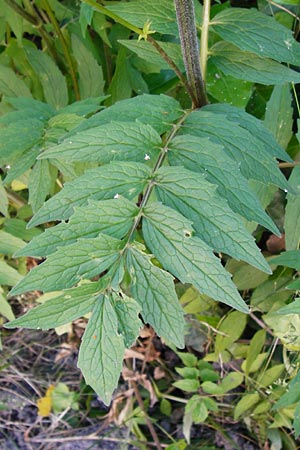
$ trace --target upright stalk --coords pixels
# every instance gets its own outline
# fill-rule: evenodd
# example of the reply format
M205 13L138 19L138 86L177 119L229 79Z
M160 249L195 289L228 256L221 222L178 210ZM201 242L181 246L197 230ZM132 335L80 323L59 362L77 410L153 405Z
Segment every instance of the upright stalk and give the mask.
M191 90L193 94L192 99L193 108L200 108L208 103L199 60L199 50L195 18L195 14L193 0L174 0L181 45L182 53L188 81Z
M58 37L60 41L67 65L68 65L70 74L72 79L75 96L76 100L80 100L80 95L78 83L76 75L76 71L74 65L67 43L54 14L47 0L43 0L42 4L49 18Z
M207 63L208 47L209 21L210 23L210 9L211 1L209 0L203 0L203 11L202 28L201 32L200 55L200 65L204 84L205 84L206 78Z

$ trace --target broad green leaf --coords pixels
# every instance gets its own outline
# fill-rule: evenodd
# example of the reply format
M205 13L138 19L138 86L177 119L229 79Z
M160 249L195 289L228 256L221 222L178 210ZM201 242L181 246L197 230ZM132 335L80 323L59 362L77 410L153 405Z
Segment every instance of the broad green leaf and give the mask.
M262 208L257 198L250 189L247 181L241 173L238 164L226 154L222 146L216 144L209 139L185 134L185 135L175 137L172 141L168 155L169 162L173 165L182 165L192 171L199 172L207 175L207 180L217 185L217 190L218 194L227 200L229 205L235 212L240 214L249 220L252 220L261 224L278 234L277 228Z
M77 366L81 369L87 384L91 386L106 405L110 404L112 393L117 386L122 364L125 348L123 338L118 331L118 320L117 315L111 304L109 297L101 295L98 299L82 339Z
M3 128L0 128L0 164L7 164L11 162L13 157L15 157L25 152L41 142L44 130L44 122L34 119L26 119L28 120L19 121Z
M278 256L272 259L271 262L273 264L281 265L293 268L297 270L300 270L300 250L291 250L282 253Z
M57 174L57 170L47 161L37 161L37 162L31 172L28 186L29 190L29 204L31 205L33 212L36 212L43 204L46 198L49 194L53 186L54 186Z
M134 219L138 214L139 209L131 202L121 197L117 199L100 201L89 200L88 206L80 207L76 207L68 223L62 223L54 227L46 229L44 233L36 237L23 249L17 253L17 256L46 256L54 252L61 246L66 246L71 244L80 238L90 238L95 237L100 233L104 233L119 239L123 238L129 231L133 223Z
M234 283L240 291L245 290L251 289L255 288L264 282L268 279L268 274L262 272L253 267L248 264L241 262L236 261L230 258L226 263L226 268L233 276L233 281Z
M208 416L208 412L206 404L203 398L202 399L199 395L195 395L191 397L186 405L185 412L187 413L191 413L193 421L193 422L198 424L204 422Z
M113 104L121 100L130 98L132 93L130 78L128 67L127 56L127 50L125 47L121 47L118 51L116 62L116 66L114 74L108 90L110 97L108 100L108 105Z
M29 89L23 80L16 75L14 71L10 68L2 65L0 65L0 94L9 97L33 97Z
M44 152L40 158L49 158L62 159L68 161L98 162L105 164L115 160L131 161L142 162L149 159L155 159L158 155L161 145L161 139L158 133L151 127L140 122L113 122L77 133L57 146L52 147Z
M206 381L201 384L201 387L205 393L213 395L222 395L223 393L222 387L219 385L210 381Z
M258 331L257 331L253 337L252 338L248 349L246 361L246 372L247 376L250 373L251 367L261 352L265 344L266 338L266 331L262 329Z
M4 1L2 2L1 3L1 13L5 16L6 26L9 26L11 30L16 37L19 45L22 45L22 38L24 30L24 21L23 17L19 14L17 14L13 7ZM8 41L9 43L9 38Z
M0 285L5 285L12 286L19 282L23 278L19 273L19 272L5 262L0 260Z
M30 271L24 279L13 288L10 294L12 296L26 291L39 290L46 292L72 287L81 280L91 278L101 273L109 268L119 257L123 243L119 240L103 234L95 238L81 239L74 243L66 247L61 247L44 262Z
M105 82L103 78L103 73L102 68L97 62L93 55L78 37L76 34L72 34L71 38L72 44L72 50L77 64L77 68L79 76L79 87L81 98L84 99L91 97L96 97L103 94L103 91Z
M292 136L293 118L292 97L289 84L284 84L279 86L275 86L271 96L267 104L264 123L267 128L271 131L280 145L284 148L286 148Z
M241 109L227 104L212 104L204 107L204 110L224 115L229 121L237 123L240 127L245 129L257 138L264 147L265 152L279 159L292 162L292 160L288 154L284 151L281 145L277 142L276 138L268 128L265 123Z
M238 311L233 311L227 315L218 328L219 333L217 334L215 342L215 352L218 354L226 350L235 342L239 339L243 332L246 326L247 322L247 316L246 316Z
M198 380L192 379L181 379L183 380L179 380L173 383L173 387L174 386L179 389L188 392L195 392L199 389L200 385L200 383Z
M72 182L67 183L59 193L46 202L46 203L33 218L30 222L30 227L45 222L60 219L68 219L74 211L74 207L83 205L87 203L89 199L100 200L116 198L121 195L129 199L136 197L144 188L150 175L150 169L145 165L132 162L124 162L120 163L116 162L111 164L89 170L83 175Z
M226 41L236 45L243 50L252 52L264 57L268 57L278 61L292 64L296 66L300 64L300 44L294 39L293 32L277 22L274 18L266 15L254 9L229 8L216 15L210 23L214 31Z
M80 131L109 123L118 119L119 122L133 122L137 120L154 128L160 135L172 128L173 123L183 115L182 109L179 103L174 98L163 95L153 95L145 94L126 100L120 101L108 108L96 114L76 128L74 132L78 133Z
M2 230L0 232L0 253L7 255L11 255L13 254L24 247L25 243L24 241Z
M194 367L185 367L181 368L177 367L175 369L178 374L182 377L188 379L198 379L199 377L199 370Z
M14 314L10 305L4 296L0 293L0 314L9 320L13 320L15 318Z
M271 273L270 269L257 247L253 238L245 229L243 224L224 201L216 193L216 187L205 180L196 173L182 168L170 167L158 169L155 176L156 190L159 199L165 204L177 210L184 216L191 220L197 235L212 248L217 252L224 252L236 259L242 259L264 271Z
M29 114L31 119L34 118L41 120L47 120L51 118L55 113L55 111L52 106L36 99L25 97L20 96L16 97L6 97L5 101L12 105L15 109L19 111L20 115L26 113L27 115L21 118L29 118L28 116ZM10 117L15 112L11 112L0 119L2 120L6 117Z
M81 116L86 116L93 113L98 112L98 111L103 109L105 107L101 104L106 98L107 100L107 96L100 96L98 97L94 97L75 102L59 110L59 113L75 114Z
M29 169L33 166L40 151L40 144L37 144L27 150L23 153L21 157L16 157L13 162L12 165L8 171L6 176L4 180L4 184L9 184L13 181L17 179Z
M94 13L94 12L93 8L89 5L85 3L80 3L80 14L79 21L81 28L81 30L82 34L85 38L88 25L91 25Z
M7 193L5 189L1 183L0 184L0 213L5 216L8 216L8 198Z
M291 175L289 179L289 183L297 194L295 195L288 193L287 196L287 203L285 213L285 219L284 223L285 235L286 250L297 250L300 245L300 167L296 166L293 170Z
M68 103L68 94L66 81L59 69L50 56L43 52L34 48L26 47L26 53L29 61L34 70L38 74L43 88L45 99L48 103L56 109L66 106Z
M299 314L300 316L300 298L295 298L295 300L289 304L273 312L272 311L272 315L280 315Z
M177 212L169 208L158 203L154 203L144 209L143 231L145 240L149 248L154 254L157 259L162 263L163 267L172 273L183 283L191 283L200 291L210 296L216 300L227 304L243 312L248 312L248 309L232 282L229 275L222 266L219 259L213 255L212 250L202 241L198 238L193 236L193 230L190 221Z
M235 407L234 412L234 420L236 420L241 416L244 414L259 402L260 398L259 394L257 393L251 393L243 396L241 400L239 401Z
M30 240L34 237L42 233L42 229L34 228L30 230L27 229L27 223L25 220L21 219L14 218L12 219L6 219L4 223L4 231L25 241L29 241ZM29 214L25 217L31 216L31 209L29 206Z
M24 315L17 319L16 319L5 325L5 327L10 329L18 327L40 329L45 330L63 325L79 318L90 312L93 308L99 297L99 294L104 290L106 286L101 286L99 282L93 282L71 289L67 289L60 294L53 298L51 298L42 304L30 310Z
M157 69L154 71L158 72L161 70L166 70L170 69L170 67L160 54L148 41L128 40L119 40L119 43L127 48L137 55L140 58L152 64ZM166 42L156 41L159 45L176 65L177 65L180 70L184 70L184 66L181 51L180 45L176 43L170 42Z
M118 318L118 331L123 337L126 348L130 348L134 343L139 335L139 331L143 326L143 324L139 318L139 315L141 311L141 306L133 299L129 297L122 293L121 295L117 294L113 292L111 295L111 300L115 303L113 303L116 314Z
M150 0L134 0L128 3L120 2L113 5L107 5L107 9L113 12L138 27L143 28L146 22L151 22L151 30L164 34L178 35L178 30L174 5L168 0Z
M196 356L194 354L186 352L176 352L177 355L181 360L185 366L190 367L192 368L196 366L198 361Z
M139 304L142 309L142 316L145 323L149 323L159 335L168 342L174 343L178 348L184 348L184 329L185 323L183 317L183 311L178 300L174 285L173 277L169 274L161 269L153 265L147 255L142 253L133 247L128 250L127 268L131 277L131 289L132 295Z
M258 376L257 383L258 381L259 385L266 388L271 385L275 382L280 378L280 376L285 368L285 364L278 364L263 372L262 374L259 378Z
M212 55L211 60L225 75L229 75L235 77L235 78L266 85L280 85L289 82L300 83L300 74L297 72L273 60L264 58L253 53L240 50L239 48L232 44L221 41L214 44L210 51Z
M223 378L220 385L224 394L236 388L242 384L244 379L243 373L239 372L231 372Z
M243 80L239 80L229 75L225 75L214 65L210 59L208 62L207 78L206 83L207 92L213 97L220 102L228 102L229 104L244 108L247 104L249 100L252 93L253 88L252 83Z
M208 137L214 142L223 146L227 154L235 161L239 161L241 173L247 178L251 178L269 184L273 184L287 190L289 186L285 178L278 168L275 160L267 151L263 143L247 130L236 123L229 120L224 115L201 109L190 114L182 127L182 134L189 134L200 137Z
M260 311L270 311L277 301L279 306L283 305L290 297L292 293L286 288L292 280L293 274L292 270L288 271L286 269L284 273L276 274L271 277L255 289L251 297L251 304L255 309L257 306Z

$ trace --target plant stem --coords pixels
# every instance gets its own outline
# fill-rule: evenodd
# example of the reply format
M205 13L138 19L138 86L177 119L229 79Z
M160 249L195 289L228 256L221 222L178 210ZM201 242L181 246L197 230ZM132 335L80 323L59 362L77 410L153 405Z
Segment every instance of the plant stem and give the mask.
M61 43L62 48L66 61L68 65L73 84L76 101L80 100L80 95L77 77L76 78L76 73L75 68L70 52L64 36L62 32L54 14L47 0L43 0L42 4L54 28Z
M141 220L143 213L143 209L147 204L151 194L155 185L155 181L153 178L158 169L161 167L167 155L168 149L169 144L176 134L181 126L183 122L190 113L192 111L187 111L179 120L173 127L172 131L167 135L164 146L162 148L155 165L152 171L150 179L148 184L143 195L143 198L140 205L140 210L134 221L132 226L128 234L127 242L129 245Z
M162 450L162 447L158 438L157 434L151 421L145 410L144 404L137 385L136 381L132 380L131 379L131 383L133 387L137 401L141 410L144 414L145 419L149 430L154 441L156 445L157 450Z
M207 64L208 46L209 23L210 21L210 8L211 4L210 0L204 0L203 3L203 17L202 22L201 39L200 62L201 71L202 71L203 82L205 85L206 77Z
M190 85L178 67L157 42L151 37L153 36L148 36L147 39L152 45L160 54L168 64L173 70L185 88L191 98L194 96L193 90L192 90Z
M193 95L191 96L193 108L200 108L208 103L207 97L201 71L199 57L199 50L195 18L195 14L193 0L174 0L181 45L184 63L186 71L188 82Z

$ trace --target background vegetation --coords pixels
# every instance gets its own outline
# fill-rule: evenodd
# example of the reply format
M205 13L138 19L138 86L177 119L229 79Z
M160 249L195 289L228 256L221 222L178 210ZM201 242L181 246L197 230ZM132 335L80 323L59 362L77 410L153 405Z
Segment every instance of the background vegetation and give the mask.
M289 450L299 448L300 423L299 364L300 335L299 256L300 223L299 112L297 85L300 81L299 1L194 2L197 34L200 39L200 64L206 91L192 79L197 70L188 56L199 50L193 45L182 55L174 3L170 0L146 0L116 1L0 0L0 162L1 166L0 205L0 310L3 322L1 363L0 432L3 448L101 448L234 449ZM8 328L55 328L55 332L7 330ZM80 340L85 331L78 362L85 378L76 367ZM176 6L192 3L178 1Z

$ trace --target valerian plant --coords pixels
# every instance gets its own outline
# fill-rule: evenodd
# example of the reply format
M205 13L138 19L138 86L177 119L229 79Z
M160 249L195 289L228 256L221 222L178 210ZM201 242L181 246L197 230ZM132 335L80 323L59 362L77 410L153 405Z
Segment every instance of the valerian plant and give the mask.
M7 328L21 327L45 329L59 326L86 315L91 314L82 340L78 364L88 382L107 405L117 385L125 349L132 345L144 323L150 324L164 340L180 348L184 346L184 316L175 291L175 282L187 283L216 300L244 313L249 311L218 255L225 254L237 260L242 260L267 273L272 272L245 225L245 221L256 222L279 236L279 231L260 203L259 195L250 188L249 181L254 180L265 186L273 185L292 194L292 189L278 167L276 159L291 161L289 156L259 120L237 107L226 103L208 104L205 75L215 71L236 78L236 83L255 82L268 85L300 81L300 75L287 65L300 65L300 47L289 30L260 11L226 7L210 20L209 1L204 2L201 30L201 67L199 59L197 28L202 11L199 3L189 0L135 0L104 6L92 0L84 0L81 13L87 27L96 13L106 15L131 32L120 40L119 64L127 64L126 50L138 61L137 66L146 66L154 71L171 68L188 93L192 104L191 109L184 109L176 99L165 95L145 94L120 101L104 109L100 105L107 97L85 99L67 106L67 93L63 80L58 87L44 85L44 94L53 100L48 104L32 98L6 98L14 110L1 117L1 163L11 165L5 183L32 167L29 184L29 199L35 213L27 226L59 221L16 253L16 257L31 256L45 259L12 289L11 296L34 290L53 293L50 299L21 317L7 324ZM71 181L45 203L45 199L53 191L58 171L72 174ZM31 65L37 68L39 61L33 49L27 49Z

